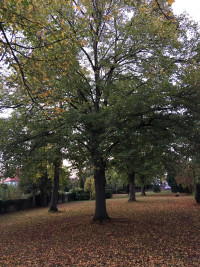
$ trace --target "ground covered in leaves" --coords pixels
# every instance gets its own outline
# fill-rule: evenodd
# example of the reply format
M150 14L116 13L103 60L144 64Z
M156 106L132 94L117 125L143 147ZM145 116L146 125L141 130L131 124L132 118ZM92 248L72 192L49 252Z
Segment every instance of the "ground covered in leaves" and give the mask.
M107 209L112 221L101 224L92 222L92 218L94 211L94 201L77 202L59 205L60 212L55 214L49 213L47 208L10 213L0 216L0 266L70 266L86 266L90 267L95 266L146 266L200 266L200 205L195 204L194 197L190 196L181 195L177 198L173 194L170 193L166 194L157 194L144 197L137 197L137 201L133 203L129 203L127 197L121 198L115 198L107 200Z

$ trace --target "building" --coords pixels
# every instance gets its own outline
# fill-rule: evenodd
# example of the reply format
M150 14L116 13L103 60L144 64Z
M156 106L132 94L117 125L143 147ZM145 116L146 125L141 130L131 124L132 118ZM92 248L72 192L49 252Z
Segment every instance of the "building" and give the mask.
M3 179L3 184L12 185L17 187L19 183L19 179L17 175L13 178L9 178L9 177L4 180Z

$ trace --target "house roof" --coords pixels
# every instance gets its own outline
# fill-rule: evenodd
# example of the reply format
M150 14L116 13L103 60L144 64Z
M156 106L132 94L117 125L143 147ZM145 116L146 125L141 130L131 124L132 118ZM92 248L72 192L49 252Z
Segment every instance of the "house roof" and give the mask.
M9 177L4 180L4 184L6 182L19 182L19 178L16 176L13 178L9 178Z

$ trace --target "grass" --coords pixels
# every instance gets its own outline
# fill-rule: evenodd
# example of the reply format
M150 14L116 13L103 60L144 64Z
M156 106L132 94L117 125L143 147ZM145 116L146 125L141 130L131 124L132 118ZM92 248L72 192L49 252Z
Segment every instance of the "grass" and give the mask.
M59 205L60 212L56 213L49 213L47 208L17 212L3 215L0 216L0 246L1 250L0 259L0 266L73 266L149 266L200 266L200 205L195 204L194 196L181 195L177 198L170 192L159 194L149 194L145 197L141 197L137 194L137 201L129 204L127 196L107 200L107 208L109 216L112 218L111 222L105 222L101 225L92 222L92 218L94 211L94 201L80 202L76 202Z

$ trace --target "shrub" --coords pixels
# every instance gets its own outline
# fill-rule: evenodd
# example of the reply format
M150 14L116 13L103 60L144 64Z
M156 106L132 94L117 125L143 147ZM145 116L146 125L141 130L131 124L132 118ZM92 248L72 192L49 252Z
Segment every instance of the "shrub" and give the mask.
M10 199L10 189L8 185L4 184L0 184L0 200L6 200Z
M95 199L95 184L94 177L88 177L85 182L84 187L84 191L89 194L91 200Z
M22 198L23 195L21 191L18 187L11 185L4 184L0 184L0 200L18 199Z
M160 186L160 185L155 183L152 188L153 192L157 193L161 191Z
M0 200L0 213L5 213L9 211L10 206L11 206L13 201L11 200Z
M106 199L112 198L112 190L106 189L105 194Z
M32 206L32 197L25 199L4 200L0 200L0 213L4 213L14 210L22 210L27 208L31 208Z
M19 199L13 200L13 203L12 204L16 210L22 210L27 208L31 208L32 206L32 199L31 197L27 199Z
M22 198L23 194L24 195L20 189L18 189L20 188L12 185L9 185L10 195L10 199L18 199Z
M89 195L88 193L83 190L85 189L79 188L73 188L75 189L71 189L69 192L69 201L84 200L89 200Z
M200 203L200 182L199 180L196 184L195 197L196 202L199 203Z

